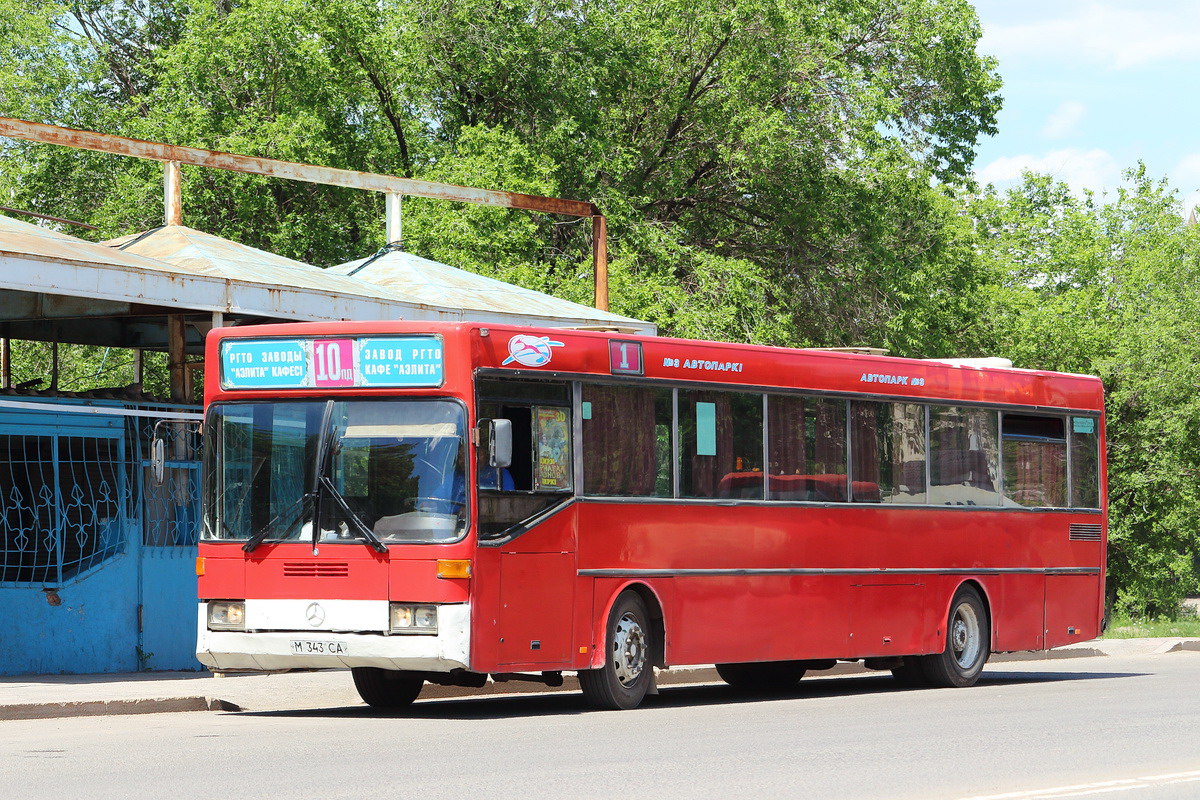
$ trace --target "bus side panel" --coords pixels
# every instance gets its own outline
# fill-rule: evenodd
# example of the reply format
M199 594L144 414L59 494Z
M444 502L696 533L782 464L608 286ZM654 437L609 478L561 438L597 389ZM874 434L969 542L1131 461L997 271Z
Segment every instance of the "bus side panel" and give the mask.
M669 637L667 657L670 664L687 664L844 657L848 651L847 600L852 579L845 576L733 576L695 576L675 578L675 599L667 614Z
M1099 635L1099 622L1096 611L1101 582L1097 576L1083 575L1052 575L1046 577L1045 627L1047 648L1092 639Z
M597 579L576 575L574 586L574 611L572 648L571 655L571 669L586 669L592 667L595 648L603 648L596 640L597 620L602 611Z
M1038 574L1010 574L989 577L984 584L990 602L991 622L993 634L992 648L996 652L1006 652L1043 649L1043 618L1044 614L1045 576Z
M498 616L500 639L498 645L499 665L506 670L535 664L547 668L563 668L570 663L571 632L573 617L573 592L575 580L574 553L520 553L502 552L500 558L500 587L502 600Z
M486 673L497 671L499 660L498 614L500 606L500 549L496 547L477 547L472 566L471 589L471 637L470 666L473 671Z
M849 652L856 657L876 657L899 656L922 652L929 638L930 624L936 617L933 605L929 601L931 589L926 580L895 578L859 580L852 588L852 616L850 621Z

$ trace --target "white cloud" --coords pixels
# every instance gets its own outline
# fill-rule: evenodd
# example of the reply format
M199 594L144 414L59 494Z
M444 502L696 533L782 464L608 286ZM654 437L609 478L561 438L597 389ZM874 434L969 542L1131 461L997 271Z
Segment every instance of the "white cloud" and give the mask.
M1077 126L1086 114L1087 108L1083 103L1073 100L1069 100L1064 102L1051 114L1042 130L1042 135L1047 138L1056 139L1063 138L1075 132Z
M979 52L998 56L1002 62L1007 58L1033 56L1037 58L1072 63L1080 62L1118 70L1164 61L1187 62L1200 60L1200 4L1194 2L1176 3L1106 3L1080 2L1064 7L1051 4L1051 8L1061 9L1057 16L1031 22L1007 24L993 21L995 17L985 9L981 12L984 33L978 47Z
M1170 174L1170 185L1179 190L1185 217L1195 208L1200 205L1200 152L1183 157ZM1196 215L1200 218L1200 210Z
M1002 189L1017 183L1025 171L1048 174L1068 184L1076 192L1087 189L1097 192L1117 187L1121 181L1121 168L1111 154L1101 149L1080 150L1070 148L1051 151L1041 156L1029 154L997 158L977 171L976 178L982 184L993 184Z

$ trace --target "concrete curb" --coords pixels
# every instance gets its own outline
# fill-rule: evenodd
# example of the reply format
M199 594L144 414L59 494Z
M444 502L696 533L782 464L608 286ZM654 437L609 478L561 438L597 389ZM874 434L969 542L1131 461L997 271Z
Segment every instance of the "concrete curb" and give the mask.
M0 721L203 711L239 712L252 709L220 696L189 695L61 702L35 702L0 704ZM994 654L988 663L996 664L1123 655L1161 655L1180 652L1200 652L1200 639L1105 640L1053 650ZM521 682L489 683L480 689L427 685L421 699L446 699L516 694L578 691L578 680L568 672L561 687L548 687L542 684ZM662 686L717 683L721 680L713 666L672 668L657 674L657 685ZM834 668L812 673L813 677L881 674L875 670L868 670L860 663L839 663ZM89 676L89 682L95 682L96 676Z
M206 711L241 711L240 707L226 700L197 696L127 699L119 700L16 704L0 706L0 720L22 720L120 715Z

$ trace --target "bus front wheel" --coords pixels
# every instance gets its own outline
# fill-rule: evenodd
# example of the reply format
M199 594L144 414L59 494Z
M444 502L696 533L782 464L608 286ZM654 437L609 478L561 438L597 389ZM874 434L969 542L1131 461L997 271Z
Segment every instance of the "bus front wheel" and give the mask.
M604 665L599 668L579 671L578 676L585 701L594 708L613 710L631 709L639 705L649 690L653 676L653 666L650 659L653 647L649 614L641 597L633 591L626 591L619 595L611 611L606 627L606 653Z
M966 687L976 683L990 653L990 627L987 613L978 591L970 586L963 586L957 591L951 604L947 625L946 646L941 653L921 657L920 664L930 685L937 687Z
M409 675L403 672L370 667L356 667L351 669L355 686L362 700L370 706L378 708L399 708L409 706L420 693L424 682L422 678Z

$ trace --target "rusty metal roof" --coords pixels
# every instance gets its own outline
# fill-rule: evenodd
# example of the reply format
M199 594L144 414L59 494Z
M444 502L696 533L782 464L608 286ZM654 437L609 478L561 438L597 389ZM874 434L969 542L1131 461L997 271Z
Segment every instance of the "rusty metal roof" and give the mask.
M329 268L333 272L380 286L412 302L462 308L466 319L474 319L482 314L506 313L534 318L556 320L561 324L622 327L653 334L657 330L652 323L620 316L454 267L395 249L391 249L370 258L357 260Z
M115 251L109 247L81 239L44 227L0 215L0 255L26 259L109 266L123 268L157 270L173 273L186 272L171 265L151 260L136 254Z
M298 321L388 319L470 321L551 326L616 325L653 333L654 326L509 285L399 252L377 260L378 269L351 277L341 268L322 269L181 226L170 226L113 240L117 247L90 242L46 228L0 215L0 291L13 291L12 312L19 306L23 320L37 316L39 295L184 311L218 311L228 315ZM419 272L407 271L407 280L384 282L365 280L395 262L420 264Z
M325 291L395 301L394 295L368 282L345 277L308 264L184 226L165 226L121 237L103 243L121 251L152 258L191 272L234 280Z

